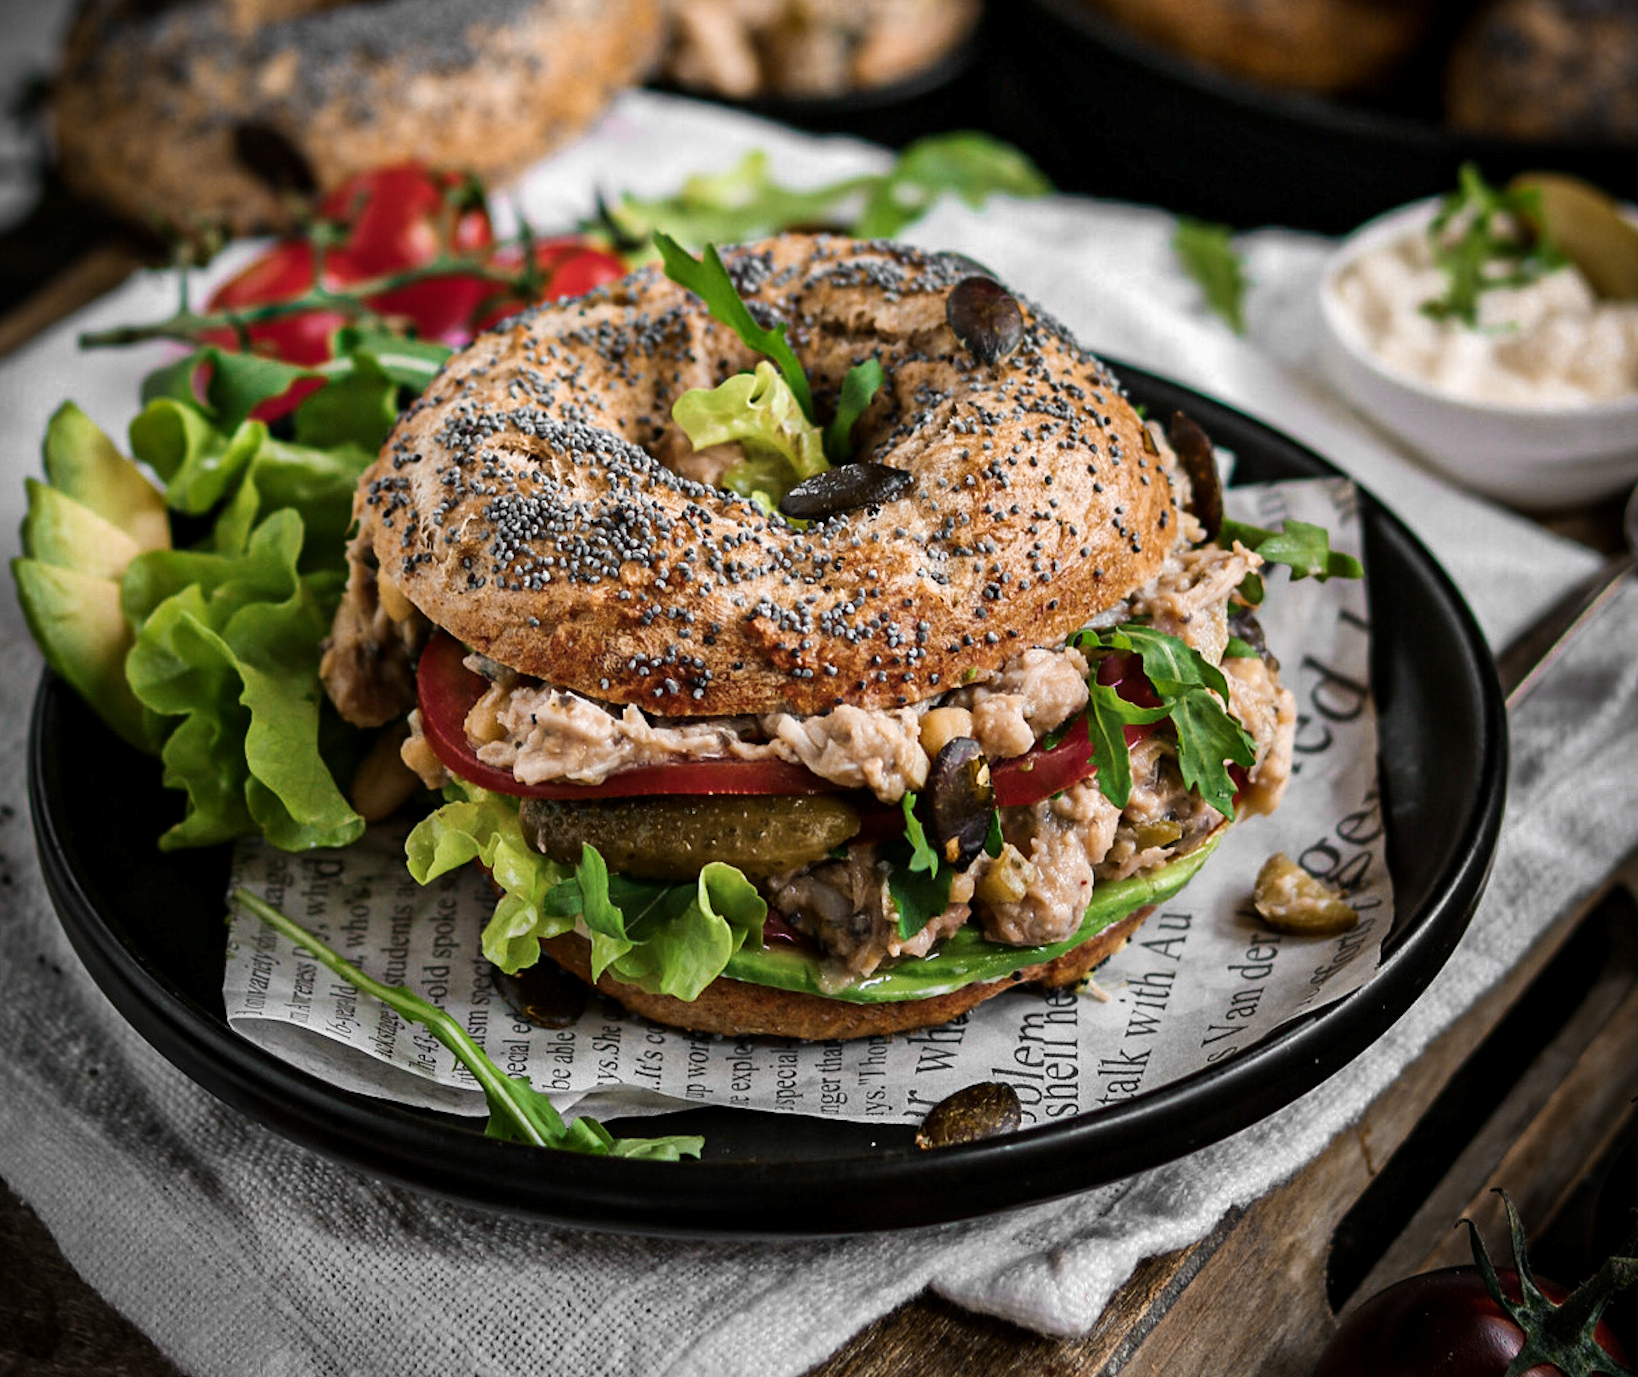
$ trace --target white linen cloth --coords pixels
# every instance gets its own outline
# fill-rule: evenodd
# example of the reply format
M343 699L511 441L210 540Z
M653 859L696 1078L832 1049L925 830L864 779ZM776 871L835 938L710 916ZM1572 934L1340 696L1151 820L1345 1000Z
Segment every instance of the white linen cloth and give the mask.
M1512 794L1493 880L1465 941L1428 993L1371 1049L1306 1097L1237 1136L1170 1165L1076 1197L977 1221L908 1233L780 1244L661 1241L548 1227L441 1202L340 1169L226 1108L171 1067L121 1021L81 968L52 916L34 857L25 804L24 731L39 664L13 599L0 597L0 905L0 1174L43 1218L74 1267L189 1374L364 1372L798 1374L868 1322L925 1289L1054 1335L1084 1332L1140 1258L1189 1243L1307 1162L1455 1017L1506 972L1551 918L1599 882L1638 841L1638 588L1629 588L1514 720ZM1061 316L1090 346L1171 376L1280 426L1338 462L1397 510L1445 562L1497 646L1593 562L1589 553L1432 479L1334 401L1308 372L1317 329L1309 304L1325 241L1276 230L1245 237L1253 286L1250 339L1238 339L1206 312L1169 253L1170 218L1155 210L1059 197L974 211L946 204L910 233L918 242L967 252ZM860 144L809 139L709 107L642 93L625 96L591 137L528 179L521 198L537 224L563 225L585 211L594 189L668 191L686 171L725 168L748 146L770 147L781 177L809 183L882 160ZM78 354L76 331L159 316L173 304L171 286L145 277L0 364L0 537L9 555L47 416L66 395L120 436L154 352Z

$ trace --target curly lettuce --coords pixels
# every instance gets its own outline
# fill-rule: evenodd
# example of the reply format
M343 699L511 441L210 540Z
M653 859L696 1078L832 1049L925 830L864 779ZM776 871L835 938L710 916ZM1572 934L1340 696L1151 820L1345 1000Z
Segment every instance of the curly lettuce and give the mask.
M485 957L510 974L534 964L540 957L539 940L577 930L577 919L591 943L593 978L606 971L619 981L652 992L690 1001L723 972L741 948L759 946L767 904L737 868L717 861L706 865L696 879L681 883L637 879L609 873L600 853L586 845L577 867L563 865L529 848L519 823L519 799L459 782L446 789L446 803L417 824L405 843L408 869L422 885L474 860L488 869L502 896L481 938Z

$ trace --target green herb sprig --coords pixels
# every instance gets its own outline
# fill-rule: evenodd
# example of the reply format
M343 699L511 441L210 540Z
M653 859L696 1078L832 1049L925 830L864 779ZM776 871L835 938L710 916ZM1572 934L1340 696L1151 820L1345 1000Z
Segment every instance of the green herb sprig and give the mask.
M1181 267L1200 287L1207 305L1238 334L1245 334L1244 299L1247 283L1242 257L1233 245L1231 227L1179 218L1170 243Z
M1255 746L1249 734L1228 709L1228 685L1220 669L1181 639L1140 624L1128 624L1103 632L1083 630L1073 640L1081 651L1136 653L1159 702L1156 707L1144 708L1121 699L1114 686L1090 682L1090 705L1087 717L1100 789L1117 807L1125 808L1131 793L1130 763L1123 730L1125 726L1169 720L1177 738L1179 772L1186 787L1197 791L1219 814L1232 819L1235 784L1227 768L1230 762L1249 769L1255 762Z
M1322 582L1334 577L1357 579L1363 577L1363 567L1356 557L1330 548L1328 531L1320 526L1287 518L1278 531L1232 520L1223 521L1216 542L1227 549L1236 541L1261 556L1265 563L1289 567L1293 581L1312 576ZM1242 600L1252 605L1261 604L1264 594L1263 582L1259 574L1248 574L1238 590Z
M810 424L816 424L814 404L805 371L786 338L786 326L783 321L770 328L759 325L736 289L713 243L704 245L703 258L697 259L663 231L654 233L654 242L661 254L667 276L702 299L713 318L732 329L747 346L774 362Z
M975 209L995 193L1034 198L1052 190L1049 180L1017 149L983 134L960 132L923 138L907 146L887 172L847 178L812 189L789 188L772 179L768 153L754 149L726 172L690 176L676 194L648 201L625 195L616 205L600 202L598 216L585 227L606 233L625 251L642 251L657 230L688 244L733 243L790 228L823 226L861 238L891 238L928 211L944 194L954 194Z
M658 231L653 235L668 277L698 295L714 319L732 329L747 346L769 359L778 369L809 424L818 426L814 402L805 370L788 341L784 321L767 328L758 323L737 290L714 244L707 243L699 260L666 233ZM834 418L824 432L823 447L829 463L844 463L851 453L851 431L886 379L879 361L873 358L852 366L844 378Z
M1507 190L1489 186L1473 163L1465 163L1460 170L1458 188L1444 198L1428 229L1435 264L1447 277L1446 292L1422 304L1421 312L1435 319L1457 319L1470 328L1476 327L1480 297L1485 291L1529 285L1568 262L1563 252L1544 234L1530 227L1543 225L1540 189L1526 188Z
M405 1020L423 1026L471 1072L483 1090L490 1112L486 1135L540 1147L598 1155L674 1161L683 1156L699 1156L704 1140L694 1135L647 1139L617 1139L596 1121L582 1118L567 1126L548 1098L535 1090L525 1078L506 1076L452 1016L408 989L377 982L268 903L246 889L234 890L232 901L305 950L329 970L361 991L385 1004Z

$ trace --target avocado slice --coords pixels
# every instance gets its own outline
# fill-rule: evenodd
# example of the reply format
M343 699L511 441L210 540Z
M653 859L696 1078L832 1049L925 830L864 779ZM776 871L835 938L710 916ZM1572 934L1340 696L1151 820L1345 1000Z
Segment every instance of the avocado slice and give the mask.
M1121 881L1096 885L1080 928L1063 942L1035 947L1010 947L987 941L976 924L967 924L945 939L929 956L884 963L875 973L843 989L824 988L821 963L805 951L789 946L742 948L730 958L723 973L727 978L856 1003L891 1002L936 996L972 984L1004 979L1021 969L1055 959L1145 905L1158 904L1179 892L1215 849L1224 832L1220 827L1206 842L1184 856L1153 870Z
M142 548L130 534L60 490L33 478L27 478L28 510L22 528L23 553L43 563L116 580Z
M149 714L136 698L125 676L124 662L134 638L120 607L120 583L113 578L75 568L64 568L32 558L16 558L10 563L27 625L50 666L63 677L117 734L136 747L150 750Z
M65 402L51 418L43 446L45 470L51 485L129 535L141 549L170 548L169 520L163 495L75 403Z

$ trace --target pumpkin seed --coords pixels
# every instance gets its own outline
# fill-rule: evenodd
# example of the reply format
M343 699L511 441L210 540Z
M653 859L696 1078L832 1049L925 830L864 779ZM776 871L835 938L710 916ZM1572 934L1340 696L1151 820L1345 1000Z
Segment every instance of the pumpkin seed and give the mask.
M958 338L983 364L994 364L1014 350L1022 340L1023 320L1018 303L1003 287L987 276L974 275L963 279L948 294L946 305L947 321Z
M880 505L899 496L913 481L907 471L868 461L860 461L828 469L792 487L780 501L779 510L785 517L806 521L821 520L833 515L867 506Z
M938 1103L929 1111L916 1135L916 1145L923 1149L937 1148L978 1141L1017 1131L1022 1121L1021 1103L1013 1087L1002 1082L980 1082L958 1091Z

